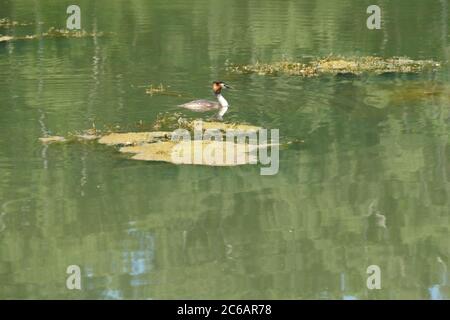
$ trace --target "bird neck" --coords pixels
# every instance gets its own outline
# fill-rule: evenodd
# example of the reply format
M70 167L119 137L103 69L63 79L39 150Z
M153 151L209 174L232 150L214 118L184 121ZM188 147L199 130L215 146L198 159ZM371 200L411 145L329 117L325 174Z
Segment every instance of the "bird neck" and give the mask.
M216 97L219 103L222 108L226 108L226 110L229 106L229 105L227 101L221 94L222 93L216 93Z
M219 118L222 118L225 113L227 112L228 108L228 106L222 106L219 111L218 114Z

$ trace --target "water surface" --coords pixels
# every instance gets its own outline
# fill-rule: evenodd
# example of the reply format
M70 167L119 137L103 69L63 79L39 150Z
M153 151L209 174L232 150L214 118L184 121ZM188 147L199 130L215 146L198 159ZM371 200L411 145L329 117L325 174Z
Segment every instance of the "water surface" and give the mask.
M377 1L382 8L383 29L371 31L366 28L366 9L373 1L296 1L252 0L94 1L80 0L83 29L92 32L106 32L105 36L79 39L45 39L0 43L0 298L179 299L187 298L254 299L448 299L450 183L449 110L450 103L448 1ZM282 141L304 140L303 144L281 150L279 174L261 177L258 166L215 168L132 161L108 147L91 144L40 145L38 138L46 134L64 135L86 129L111 127L126 130L141 122L151 124L161 112L181 112L176 106L192 98L211 98L210 81L220 79L236 87L225 95L231 104L225 119L279 129ZM332 54L347 56L400 56L444 62L440 71L413 75L308 78L232 74L225 69L228 63L276 62L284 58L298 60ZM65 26L67 1L0 1L0 16L33 24L0 30L0 34L17 35L34 34ZM80 265L82 272L82 291L66 289L67 265ZM374 263L382 269L382 290L368 290L366 268ZM145 85L163 83L184 96L146 96ZM198 115L182 111L184 117L193 118Z

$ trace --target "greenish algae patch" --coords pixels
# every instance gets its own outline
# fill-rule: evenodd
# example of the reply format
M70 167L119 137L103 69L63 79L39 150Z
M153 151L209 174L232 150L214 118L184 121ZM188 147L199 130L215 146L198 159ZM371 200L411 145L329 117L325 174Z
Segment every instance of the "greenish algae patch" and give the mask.
M415 60L404 57L383 58L374 56L356 57L350 57L330 56L325 58L312 60L304 63L300 62L282 61L271 63L262 63L258 62L248 65L231 65L226 68L232 72L246 74L271 75L291 75L307 77L322 75L351 74L356 75L360 75L365 73L378 75L388 73L417 73L429 70L435 70L440 67L440 63L432 60Z
M417 101L425 99L434 99L439 98L449 100L450 98L450 87L446 85L425 83L421 83L419 84L415 84L398 87L394 87L393 89L390 89L389 96L391 102L395 103Z
M138 144L155 142L162 139L169 139L171 135L171 132L159 131L155 132L139 132L117 133L111 133L102 137L97 141L101 144L112 145L134 145Z

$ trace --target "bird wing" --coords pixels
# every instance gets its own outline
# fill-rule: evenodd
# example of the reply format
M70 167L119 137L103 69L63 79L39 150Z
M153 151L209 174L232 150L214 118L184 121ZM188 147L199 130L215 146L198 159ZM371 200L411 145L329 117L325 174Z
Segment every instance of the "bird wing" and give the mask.
M219 104L216 102L202 99L200 100L195 100L178 106L195 111L203 111L219 109Z

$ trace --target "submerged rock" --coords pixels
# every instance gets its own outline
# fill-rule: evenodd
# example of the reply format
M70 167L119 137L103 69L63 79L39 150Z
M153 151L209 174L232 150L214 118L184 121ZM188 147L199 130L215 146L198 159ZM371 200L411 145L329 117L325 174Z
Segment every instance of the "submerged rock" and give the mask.
M390 88L389 94L390 102L398 103L423 100L424 99L428 99L445 98L446 100L450 99L450 87L444 84L436 83L424 82L426 83L419 83L404 85L398 87Z

